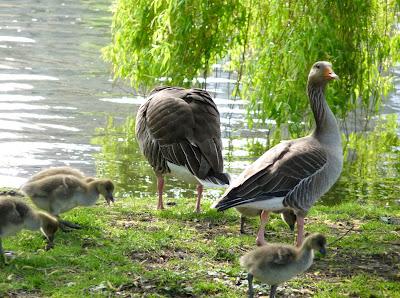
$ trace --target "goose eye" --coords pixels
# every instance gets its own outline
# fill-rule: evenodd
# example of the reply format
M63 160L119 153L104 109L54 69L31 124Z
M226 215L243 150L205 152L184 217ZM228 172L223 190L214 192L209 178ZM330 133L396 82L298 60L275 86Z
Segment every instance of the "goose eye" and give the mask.
M320 69L320 65L318 63L315 67L318 69Z

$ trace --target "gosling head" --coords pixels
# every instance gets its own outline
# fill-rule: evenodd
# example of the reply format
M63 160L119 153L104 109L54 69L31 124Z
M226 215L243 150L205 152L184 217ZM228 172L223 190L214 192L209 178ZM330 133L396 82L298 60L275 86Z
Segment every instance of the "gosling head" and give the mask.
M324 61L319 61L315 63L314 64L310 71L308 78L309 83L317 85L320 85L325 86L329 81L338 79L338 76L333 72L331 63Z
M53 243L55 235L59 227L59 223L57 219L44 212L38 212L38 215L40 219L41 225L41 230L43 234L44 234L48 241L48 243L46 247L46 251L47 250L52 248L54 244Z
M318 250L322 255L325 255L326 253L326 247L327 243L326 238L324 235L317 233L318 234L313 234L307 237L304 243L304 246L310 249Z
M114 202L113 192L114 190L114 185L112 181L108 179L99 179L97 180L96 181L96 188L99 194L101 194L105 199L108 205L110 205L111 202Z

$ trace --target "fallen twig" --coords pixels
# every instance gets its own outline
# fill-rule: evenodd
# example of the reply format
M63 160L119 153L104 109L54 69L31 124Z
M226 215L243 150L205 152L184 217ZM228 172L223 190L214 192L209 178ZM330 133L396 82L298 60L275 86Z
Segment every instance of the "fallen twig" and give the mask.
M330 246L337 242L338 242L346 236L349 232L353 230L355 226L353 224L344 234L332 242L328 244Z

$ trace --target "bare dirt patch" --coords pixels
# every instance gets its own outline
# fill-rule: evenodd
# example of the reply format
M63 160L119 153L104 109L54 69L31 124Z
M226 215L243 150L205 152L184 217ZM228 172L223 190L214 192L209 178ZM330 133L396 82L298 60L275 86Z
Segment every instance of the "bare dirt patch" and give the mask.
M161 293L167 297L175 297L179 298L196 297L192 292L193 289L189 286L185 286L184 283L172 288L164 285L163 281L155 279L149 280L139 277L135 277L132 282L122 285L113 293L115 296L128 298L133 297L146 297L152 293L160 295Z
M214 239L214 238L222 235L229 236L234 236L239 235L239 225L237 231L234 230L234 227L232 227L232 224L226 221L221 221L215 222L211 220L203 220L195 219L193 220L189 220L184 222L185 226L190 227L194 229L198 232L199 236L206 239Z
M392 251L380 254L373 254L369 255L363 254L355 254L348 251L344 252L345 251L338 251L328 258L323 258L314 262L307 275L311 276L315 279L324 279L350 277L357 274L374 275L387 280L396 281L400 281L400 252L396 251Z
M165 249L157 251L141 252L132 251L128 254L131 260L143 264L147 267L160 267L172 259L177 259L181 260L185 259L190 258L190 254L186 251L179 249L172 248L170 249Z
M6 298L21 298L19 297L28 298L32 298L43 297L39 292L29 291L20 290L16 290L14 291L10 291L6 293L5 292L3 297ZM0 293L2 296L3 294Z

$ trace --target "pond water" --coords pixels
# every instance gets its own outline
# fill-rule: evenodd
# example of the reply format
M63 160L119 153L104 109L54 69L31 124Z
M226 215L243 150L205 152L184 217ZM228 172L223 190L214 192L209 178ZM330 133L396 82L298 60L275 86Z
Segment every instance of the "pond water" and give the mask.
M144 99L133 94L129 87L121 83L113 83L110 77L110 66L102 62L100 49L109 43L111 16L109 0L32 1L14 0L3 0L0 4L0 186L17 187L31 175L46 167L68 165L79 168L89 175L107 176L117 181L119 197L133 195L140 197L156 194L155 179L152 171L140 153L134 135L134 126L136 111ZM326 198L326 202L335 202L340 198L357 196L361 199L375 194L385 202L395 201L399 189L399 132L396 119L392 117L390 129L380 125L375 131L364 138L350 141L346 155L346 167L341 179L335 188ZM235 175L265 150L267 129L248 129L246 122L245 102L234 100L229 97L235 81L228 73L223 73L220 65L215 65L213 75L207 79L207 89L212 93L220 110L227 170ZM400 67L394 69L396 76L396 87L384 107L384 114L400 114ZM194 188L189 188L183 183L170 177L167 184L167 197L194 196ZM220 194L220 190L207 189L206 197L215 197Z

